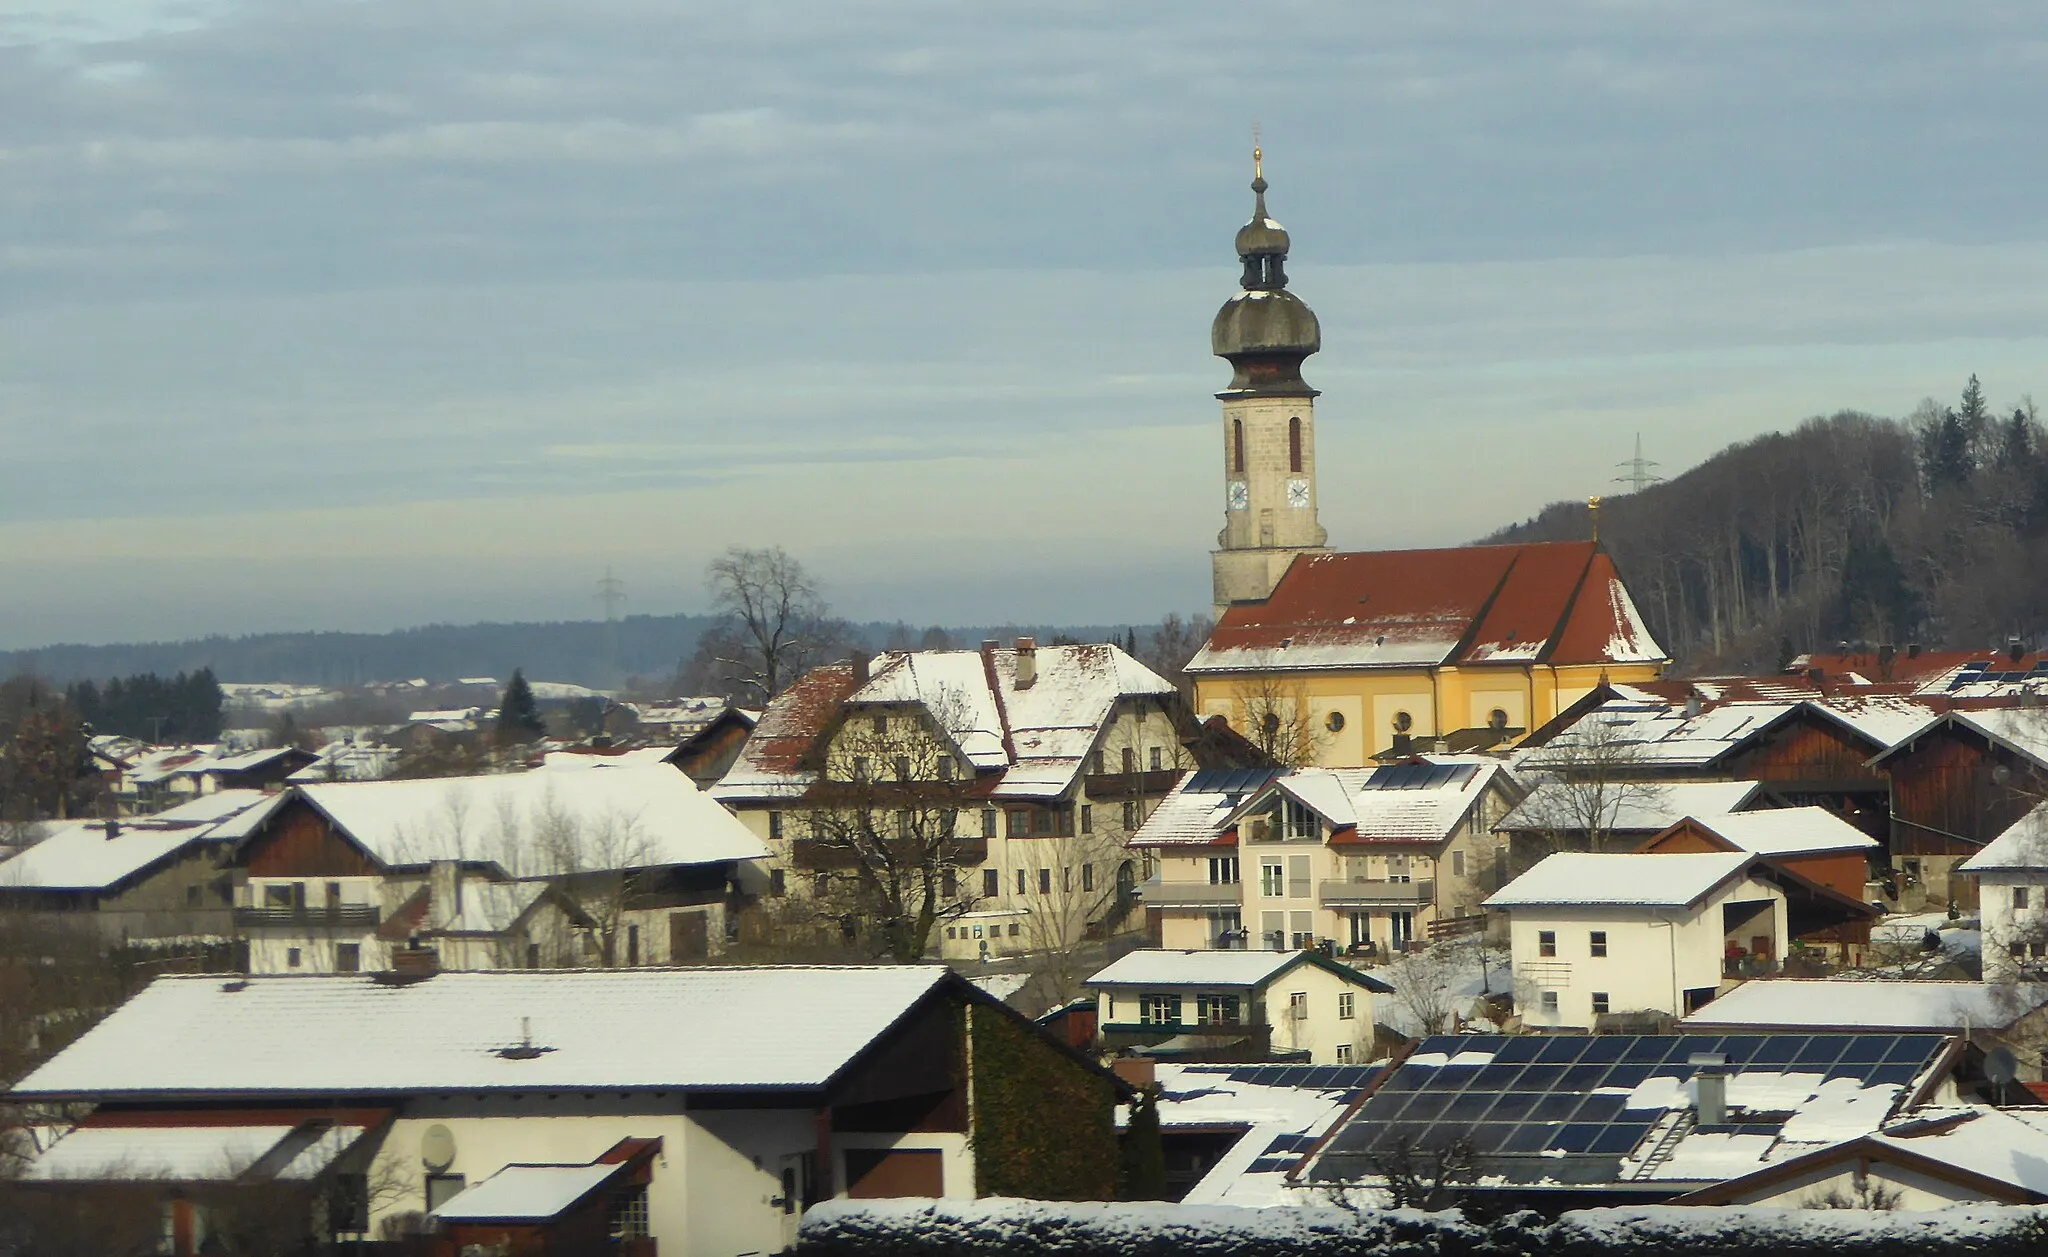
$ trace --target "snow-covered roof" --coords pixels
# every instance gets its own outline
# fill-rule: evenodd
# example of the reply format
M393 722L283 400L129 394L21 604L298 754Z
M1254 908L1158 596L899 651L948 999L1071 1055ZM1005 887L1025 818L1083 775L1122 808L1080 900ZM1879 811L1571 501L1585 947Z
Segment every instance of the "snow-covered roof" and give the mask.
M345 1123L283 1122L243 1125L197 1121L189 1125L85 1125L71 1130L24 1168L24 1179L39 1182L112 1179L182 1183L238 1181L255 1171L268 1181L305 1181L317 1177L363 1135L365 1126Z
M1459 547L1455 549L1316 554L1295 560L1265 601L1229 607L1187 669L1194 671L1381 668L1528 662L1574 664L1663 662L1667 657L1646 628L1609 558L1593 543L1571 542Z
M1952 1122L1929 1121L1928 1115L1912 1114L1917 1120L1899 1121L1869 1137L1869 1143L1878 1147L1899 1150L1970 1173L2006 1183L2036 1195L2048 1196L2048 1111L1971 1107L1955 1115L1960 1119Z
M1787 702L1736 702L1710 707L1692 715L1684 707L1661 702L1650 705L1615 699L1592 710L1523 759L1524 768L1568 768L1587 762L1617 764L1631 769L1704 770L1793 711L1799 704Z
M1789 856L1869 850L1879 846L1878 842L1828 810L1817 805L1693 818L1696 822L1743 851L1766 856Z
M1207 846L1219 842L1229 828L1240 804L1278 775L1278 770L1236 769L1199 770L1183 774L1131 837L1129 845L1142 847Z
M1587 786L1548 781L1539 785L1494 826L1496 832L1579 828L1595 810L1601 813L1610 832L1658 833L1685 817L1716 817L1752 806L1762 791L1761 783L1745 781L1606 782L1601 795L1593 796Z
M2048 1003L2048 985L1928 981L1812 979L1758 979L1741 984L1684 1020L1686 1030L1729 1029L1828 1029L1930 1031L2003 1028Z
M732 768L713 790L716 797L727 802L758 802L799 797L816 779L814 748L845 709L865 707L917 707L934 719L977 774L1000 774L988 791L995 798L1054 798L1065 794L1082 771L1119 699L1166 696L1174 687L1112 644L1036 645L1033 683L1019 688L1016 648L887 652L873 659L868 679L856 686L850 664L814 669L772 702Z
M604 1089L685 1088L724 1089L814 1088L823 1085L916 1003L947 979L947 969L937 966L703 968L443 973L405 984L368 975L263 977L173 976L158 979L15 1087L17 1096L230 1095L331 1095L558 1088ZM631 1033L621 1032L621 1010L630 1010Z
M1608 906L1685 907L1693 904L1748 866L1756 857L1746 852L1722 852L1670 854L1561 852L1550 855L1487 899L1484 906L1492 908L1559 906Z
M624 1165L600 1163L587 1165L509 1165L445 1202L427 1215L444 1223L542 1222L554 1219L624 1170Z
M641 868L766 858L768 849L745 825L677 770L665 765L629 764L591 769L543 768L527 772L438 779L309 784L294 789L350 838L388 866L413 866L446 859L495 862L514 876L565 871L551 848L557 835L572 833L584 868Z
M1917 728L1893 743L1891 753L1896 753L1906 744L1916 740L1945 722L1972 731L2020 755L2038 765L2048 767L2048 707L2005 707L1976 710L1954 710L1924 719Z
M1265 951L1138 949L1123 956L1087 979L1087 986L1154 986L1259 987L1311 955L1301 951ZM1359 985L1377 989L1385 984L1330 961L1324 963L1335 972L1356 977Z
M1186 1195L1182 1204L1223 1204L1263 1208L1297 1203L1286 1184L1286 1173L1343 1112L1375 1071L1367 1066L1314 1069L1300 1066L1184 1065L1161 1061L1155 1067L1160 1092L1158 1110L1162 1128L1243 1129L1244 1133Z
M2030 872L2048 872L2048 802L2036 806L2004 830L1988 844L1957 866L1957 871L1971 873L2015 871Z

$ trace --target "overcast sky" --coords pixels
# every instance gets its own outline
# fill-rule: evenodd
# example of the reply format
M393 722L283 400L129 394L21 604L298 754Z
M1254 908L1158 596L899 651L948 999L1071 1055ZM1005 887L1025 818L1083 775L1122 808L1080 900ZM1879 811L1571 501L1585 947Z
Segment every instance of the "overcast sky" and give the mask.
M1249 126L1263 122L1273 211L1294 235L1293 287L1320 312L1322 520L1341 547L1460 543L1563 497L1605 491L1637 434L1668 474L1735 440L1846 406L1899 415L1978 372L1996 403L2048 388L2048 186L2038 131L2048 112L2048 21L2037 0L1646 3L1077 2L529 0L0 0L0 647L290 628L373 628L485 618L586 618L606 564L629 584L629 612L700 609L703 562L728 544L784 544L820 574L843 613L916 622L1119 621L1202 607L1223 505L1207 322L1236 284L1230 237L1249 212Z

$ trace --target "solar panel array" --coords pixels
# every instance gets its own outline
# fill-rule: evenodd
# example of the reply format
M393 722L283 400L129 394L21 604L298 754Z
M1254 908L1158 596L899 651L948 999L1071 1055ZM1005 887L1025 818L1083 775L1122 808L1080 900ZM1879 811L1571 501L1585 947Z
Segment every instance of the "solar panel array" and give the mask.
M1265 1064L1261 1065L1211 1065L1182 1067L1182 1076L1190 1081L1205 1076L1251 1085L1333 1091L1340 1093L1332 1099L1349 1104L1384 1068L1376 1065L1336 1065ZM1246 1173L1280 1173L1289 1170L1321 1135L1284 1133L1275 1136L1247 1168Z
M1653 1077L1688 1080L1701 1068L1692 1058L1705 1054L1724 1056L1729 1073L1802 1074L1820 1081L1847 1078L1867 1086L1907 1086L1922 1074L1947 1042L1941 1035L1793 1035L1710 1036L1463 1036L1430 1038L1386 1079L1333 1141L1320 1176L1355 1177L1370 1173L1370 1159L1402 1143L1427 1149L1464 1136L1482 1158L1540 1158L1541 1177L1586 1180L1587 1165L1574 1174L1559 1174L1559 1159L1594 1158L1616 1163L1633 1152L1667 1111L1664 1100L1630 1095ZM1745 1120L1739 1112L1731 1121L1736 1129Z
M1274 769L1206 769L1196 771L1183 788L1186 793L1250 794L1280 774Z
M1421 762L1386 765L1375 768L1365 784L1368 789L1435 789L1445 785L1467 781L1478 772L1478 766L1470 764L1439 764Z

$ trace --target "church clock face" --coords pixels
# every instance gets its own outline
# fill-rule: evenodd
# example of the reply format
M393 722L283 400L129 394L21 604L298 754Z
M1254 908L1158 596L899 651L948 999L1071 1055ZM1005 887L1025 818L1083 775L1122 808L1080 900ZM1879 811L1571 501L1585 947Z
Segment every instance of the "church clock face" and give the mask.
M1235 511L1241 511L1248 508L1248 486L1246 482L1241 480L1233 480L1228 483L1227 497L1228 509Z
M1292 478L1287 483L1287 503L1290 508L1306 509L1310 504L1309 482L1304 478Z

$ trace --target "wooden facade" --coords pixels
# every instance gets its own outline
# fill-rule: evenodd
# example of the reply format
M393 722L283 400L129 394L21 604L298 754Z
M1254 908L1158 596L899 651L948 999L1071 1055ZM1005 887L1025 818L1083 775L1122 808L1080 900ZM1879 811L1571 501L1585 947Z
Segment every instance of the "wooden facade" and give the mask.
M1853 850L1771 857L1773 863L1848 898L1862 901L1870 874L1870 859L1862 852ZM1638 850L1643 853L1660 854L1727 852L1742 850L1688 817L1646 842Z
M1887 749L1804 705L1733 753L1723 762L1722 770L1733 779L1763 782L1770 797L1791 806L1823 806L1883 845L1889 842L1890 778L1881 768L1871 766L1870 759Z
M1935 906L1952 902L1964 909L1976 906L1977 890L1974 878L1951 876L1952 869L2029 812L2048 791L2048 768L1965 726L1945 721L1881 761L1891 780L1890 854L1901 887L1900 900Z
M285 803L243 850L240 861L249 876L277 878L309 878L376 875L381 871L363 849L341 835L320 811L304 799L296 797Z

